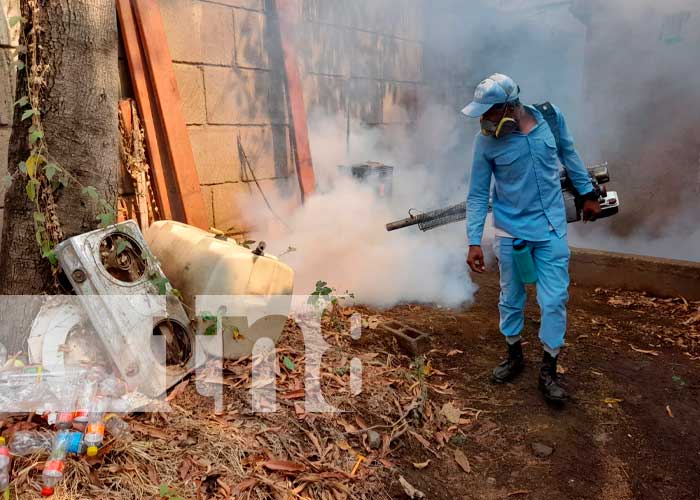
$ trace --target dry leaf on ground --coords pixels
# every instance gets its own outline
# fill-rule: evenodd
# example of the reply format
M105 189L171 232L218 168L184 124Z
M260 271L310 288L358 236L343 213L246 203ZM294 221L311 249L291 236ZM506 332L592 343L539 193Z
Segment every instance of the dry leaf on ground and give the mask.
M402 476L399 477L399 482L404 490L407 496L412 499L418 499L425 498L425 494L414 487Z
M467 458L462 451L458 450L454 450L454 456L455 460L460 467L468 474L471 473L471 467L469 462Z
M447 419L451 423L455 424L459 424L460 422L462 411L455 407L452 402L447 402L442 407L441 412Z
M303 472L307 469L303 464L296 462L281 460L270 460L263 463L263 467L273 471L286 472Z

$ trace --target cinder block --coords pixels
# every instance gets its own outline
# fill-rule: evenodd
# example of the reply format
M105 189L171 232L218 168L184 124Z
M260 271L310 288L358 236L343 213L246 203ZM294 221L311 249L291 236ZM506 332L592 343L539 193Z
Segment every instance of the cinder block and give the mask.
M381 68L380 64L381 56L379 38L376 34L358 31L351 31L350 36L352 41L351 74L354 77L359 77L377 79L381 79Z
M243 154L247 157L257 180L289 176L293 170L288 126L284 125L268 125L266 126L245 126L189 127L189 131L201 184L206 185L237 182L241 180L252 181L254 176L245 168ZM238 141L240 136L243 153L239 152Z
M303 73L308 73L337 76L348 76L350 71L349 44L349 30L323 24L305 23L299 42L299 58Z
M215 64L232 66L234 62L234 29L233 10L228 7L211 3L206 3L190 0L160 0L160 5L171 55L174 61Z
M405 39L419 41L423 39L422 21L424 20L423 14L424 4L424 0L383 0L380 2L376 2L374 17L375 16L377 27L377 31L386 34Z
M397 16L396 12L389 12L385 7L386 0L379 1L375 0L357 0L351 3L355 4L355 18L352 24L354 28L359 28L365 31L377 33L381 33L385 22L384 17L387 15ZM325 0L318 0L322 2Z
M382 78L386 80L406 82L418 82L422 80L422 62L423 48L421 43L414 42L387 37L382 37L380 43L382 47L381 54Z
M309 115L318 114L328 116L345 115L346 111L345 84L345 80L341 78L315 75L306 75L303 80L304 96L305 104Z
M202 62L202 46L200 33L201 27L201 8L191 0L158 0L171 56L175 61ZM188 22L183 22L184 18Z
M231 231L238 232L245 231L246 226L243 209L248 204L253 192L251 187L248 183L238 182L211 186L211 190L213 198L213 212L214 224L217 229L224 231Z
M387 124L396 123L404 124L412 122L416 119L418 99L418 90L417 85L408 83L398 83L388 82L384 84L384 89L382 111L382 122Z
M213 200L213 190L212 186L201 186L202 195L204 199L204 203L207 211L208 223L210 227L215 227L214 215Z
M209 67L204 68L207 108L207 118L209 124L285 124L286 118L283 82L277 76L269 72L256 70Z
M203 82L203 76L202 71L199 67L181 64L174 64L174 70L182 103L183 110L187 124L202 124L206 123L206 109Z
M362 121L368 124L377 124L382 122L382 108L383 104L382 83L374 80L354 79L349 81L349 105L351 117Z
M431 341L430 336L426 333L404 324L397 321L390 321L385 323L380 323L379 328L392 335L397 341L402 349L409 354L414 356L425 353L430 349Z
M362 14L362 2L357 0L350 1L346 0L304 0L303 12L306 20L348 27L363 28L361 24Z
M235 7L240 7L253 10L263 10L264 0L202 0L203 2L223 5Z
M270 69L270 60L268 52L266 32L266 18L263 13L240 10L236 10L234 17L236 40L236 65L239 67L249 68Z
M251 181L255 178L259 180L289 176L293 170L292 166L289 130L287 126L257 126L253 127L238 127L237 133L240 135L243 154L236 154L240 178L244 181ZM245 155L253 172L252 174L246 166L243 155Z
M236 137L237 127L224 126L226 127L188 127L200 182L204 185L240 181Z
M400 11L400 16L401 22L396 33L397 36L411 40L422 41L425 39L425 31L423 28L426 11L429 8L427 0L403 0L403 5Z

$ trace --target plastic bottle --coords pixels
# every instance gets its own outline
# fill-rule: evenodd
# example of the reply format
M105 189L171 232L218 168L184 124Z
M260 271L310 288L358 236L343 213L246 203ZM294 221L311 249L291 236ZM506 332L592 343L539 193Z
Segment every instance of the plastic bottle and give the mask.
M532 251L525 241L520 239L515 239L513 242L513 254L516 268L521 280L525 284L533 284L537 282L537 274L536 269L532 255Z
M89 408L96 395L98 382L90 377L88 378L81 388L76 404L76 410L74 416L74 424L84 430L84 426L89 422Z
M104 439L105 428L103 407L103 403L101 399L99 399L95 402L94 409L95 410L90 412L89 419L84 436L84 441L86 448L86 453L88 457L95 457Z
M13 456L28 456L40 451L51 450L53 444L53 440L52 436L46 433L38 431L22 431L15 434L10 444L10 451ZM83 433L78 431L61 431L64 436L67 453L79 455L84 453L85 449L83 438Z
M57 431L67 430L71 429L73 425L74 413L72 412L58 412L56 414L55 427Z
M0 437L0 493L4 492L8 489L10 482L10 451L6 445L4 437Z
M28 456L40 451L50 450L52 446L52 436L46 432L32 431L21 431L15 433L9 444L9 448L12 455L17 456Z
M43 481L43 486L41 492L41 496L48 497L53 495L55 486L62 480L64 474L65 464L65 459L67 452L67 447L68 431L60 431L57 435L54 441L51 454L44 466L42 475Z
M70 454L81 455L85 453L86 449L83 432L77 431L69 431L66 441L66 451Z
M113 375L105 375L103 379L99 384L99 392L101 396L109 398L120 398L127 390L126 384L121 380Z
M116 439L124 441L130 441L133 437L131 433L129 424L117 415L113 413L105 415L105 429L110 435Z

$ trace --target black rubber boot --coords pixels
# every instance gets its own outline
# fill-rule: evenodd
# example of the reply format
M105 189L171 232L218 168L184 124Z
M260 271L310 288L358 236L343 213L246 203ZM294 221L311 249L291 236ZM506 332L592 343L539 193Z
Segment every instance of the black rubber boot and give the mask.
M491 379L493 383L502 384L512 380L524 370L524 359L522 347L522 342L520 341L508 345L508 358L502 362L493 370Z
M539 388L547 401L554 403L562 403L568 400L569 396L566 390L560 385L557 370L557 359L545 350L539 376Z

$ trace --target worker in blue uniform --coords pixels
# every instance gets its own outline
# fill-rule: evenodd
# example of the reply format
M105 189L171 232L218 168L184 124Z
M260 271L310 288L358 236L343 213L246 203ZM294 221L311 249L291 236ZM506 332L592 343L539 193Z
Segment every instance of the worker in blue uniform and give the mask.
M508 76L495 74L478 84L473 100L462 112L471 118L481 117L481 131L475 139L473 164L467 206L468 221L467 226L469 249L467 263L474 273L485 273L482 238L491 195L496 239L494 246L500 269L500 329L507 341L508 357L493 370L492 381L499 384L510 381L523 370L524 362L521 337L526 299L526 290L516 267L512 242L520 240L526 242L536 270L537 299L541 310L541 325L539 335L544 348L543 360L539 375L539 387L547 401L562 402L569 396L557 377L557 361L566 334L566 309L568 298L570 253L567 241L567 223L560 178L560 162L564 166L576 189L585 200L583 208L584 220L595 220L601 210L591 179L577 151L563 115L555 108L557 130L553 130L537 107L520 104L520 87Z

